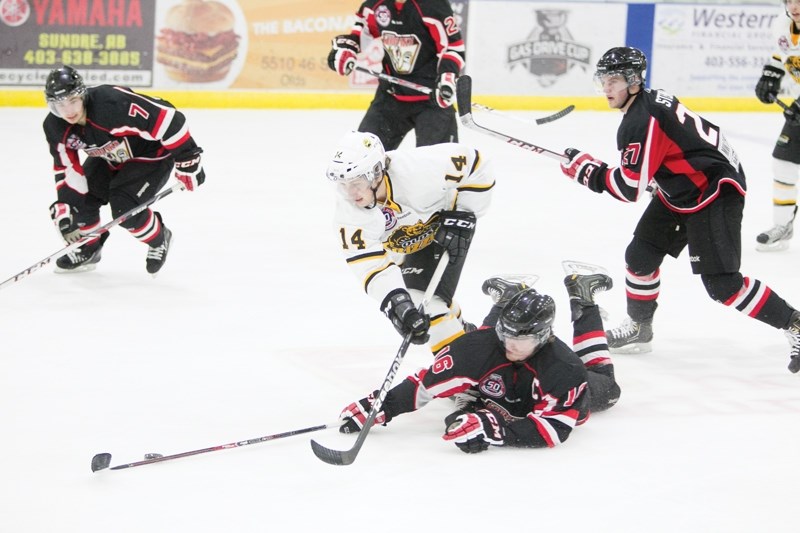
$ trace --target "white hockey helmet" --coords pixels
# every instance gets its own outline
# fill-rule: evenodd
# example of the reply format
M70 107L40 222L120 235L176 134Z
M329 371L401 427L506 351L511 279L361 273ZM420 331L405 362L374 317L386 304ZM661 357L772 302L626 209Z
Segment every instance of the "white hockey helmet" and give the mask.
M386 159L386 154L380 139L374 134L365 132L351 131L342 137L328 166L326 174L329 179L334 182L344 183L362 179L371 184L375 181L383 177Z

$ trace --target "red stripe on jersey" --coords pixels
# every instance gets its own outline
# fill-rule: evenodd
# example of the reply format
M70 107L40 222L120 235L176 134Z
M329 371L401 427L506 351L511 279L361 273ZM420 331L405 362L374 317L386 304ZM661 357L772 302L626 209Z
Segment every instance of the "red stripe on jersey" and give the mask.
M166 149L173 150L185 143L191 136L189 132L187 131L179 140L174 143L168 145L164 145Z
M601 337L605 338L605 334L604 331L599 330L593 331L586 333L582 335L573 337L573 344L577 344L584 341L595 338L599 338Z

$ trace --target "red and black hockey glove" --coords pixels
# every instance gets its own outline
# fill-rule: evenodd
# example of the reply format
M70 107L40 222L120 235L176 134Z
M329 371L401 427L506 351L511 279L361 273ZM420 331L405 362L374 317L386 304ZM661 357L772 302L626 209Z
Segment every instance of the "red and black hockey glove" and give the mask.
M446 72L439 74L436 88L434 92L434 99L438 106L442 108L447 108L452 106L456 101L456 74L451 72Z
M462 451L466 453L477 453L487 450L490 445L497 446L504 446L505 422L488 409L480 409L473 413L461 414L451 422L442 438L446 441L453 442Z
M760 78L755 87L755 93L758 100L765 104L769 104L773 103L779 92L782 78L785 72L781 69L770 65L765 65Z
M333 38L332 43L332 48L328 56L327 60L329 68L335 71L342 76L346 76L350 74L355 66L357 56L360 52L360 43L358 38L352 35L339 35Z
M72 214L72 210L70 205L62 202L54 202L50 207L50 214L53 221L57 227L65 241L69 244L76 242L81 239L81 233L77 222Z
M596 159L591 155L573 148L567 148L564 153L569 160L567 163L560 163L562 172L568 177L580 184L596 190L596 186L592 182L601 179L609 166L605 163Z
M440 226L434 237L435 242L447 250L449 254L449 262L452 264L466 257L476 226L477 219L474 213L467 211L454 211L446 210L439 213L440 219Z
M396 330L403 336L411 333L411 339L410 340L412 344L423 344L427 343L430 337L428 331L430 324L430 319L427 314L420 313L414 304L408 292L404 289L398 288L389 293L382 303L380 309L391 321Z
M205 173L201 161L201 154L203 150L197 147L189 152L176 156L175 163L175 176L184 186L187 191L193 191L205 182Z
M371 410L375 400L380 391L376 390L365 398L351 404L344 408L340 414L339 419L341 423L339 431L346 434L353 433L358 433L362 429ZM386 424L392 419L381 410L376 417L373 425Z

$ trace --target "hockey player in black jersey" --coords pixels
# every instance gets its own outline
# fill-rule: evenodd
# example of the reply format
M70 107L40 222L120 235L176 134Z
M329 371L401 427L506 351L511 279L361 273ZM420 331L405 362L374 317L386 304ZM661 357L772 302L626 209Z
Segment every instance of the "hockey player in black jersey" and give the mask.
M381 40L384 52L382 69L386 74L433 89L430 96L381 80L371 103L358 129L378 136L387 151L396 149L409 131L415 130L417 146L458 141L457 122L454 109L456 79L465 67L464 53L465 48L459 27L448 0L365 0L358 9L354 26L351 33L335 37L328 59L329 67L341 75L348 76L355 66L357 56L360 52L362 35Z
M650 352L653 335L652 323L660 287L660 266L667 254L676 258L687 245L693 273L700 275L709 297L751 317L787 332L791 345L789 369L792 373L800 370L800 313L759 280L741 275L741 227L746 187L745 174L736 154L718 127L683 105L676 97L661 90L644 89L647 60L639 49L617 46L607 51L598 62L594 80L612 109L618 109L624 114L617 133L617 148L622 152L619 166L611 166L582 151L570 147L564 152L570 160L560 166L567 177L597 193L606 192L618 200L629 203L648 196L650 202L639 221L625 255L627 272L626 285L628 320L620 327L606 332L611 352ZM652 197L647 190L653 186L656 190Z
M564 442L576 426L585 422L591 413L608 409L619 400L620 389L615 380L613 366L609 357L599 309L594 301L594 293L611 289L612 279L604 274L596 273L587 275L571 275L564 279L570 298L574 331L572 348L555 336L552 330L555 314L555 304L552 298L513 280L496 277L484 281L483 290L492 297L494 304L480 329L463 335L439 351L430 367L417 372L389 391L375 423L385 424L398 415L420 409L435 398L448 398L472 389L478 393L476 400L448 416L443 439L453 443L466 453L486 451L490 445L532 448L552 447ZM372 406L374 394L348 405L340 414L342 434L356 432L362 428Z
M50 111L44 122L44 131L53 158L57 198L50 208L51 217L67 243L73 243L100 227L100 207L109 203L114 218L154 197L166 183L174 167L176 176L190 192L204 182L205 175L201 162L201 148L197 146L188 129L184 115L167 101L139 94L126 87L106 85L86 87L80 74L71 66L62 66L51 71L46 81L45 95ZM160 213L147 209L121 223L130 234L148 246L145 269L155 276L165 263L172 238L171 232L163 223ZM104 233L56 260L56 272L79 272L94 269L100 260L102 247L109 234Z

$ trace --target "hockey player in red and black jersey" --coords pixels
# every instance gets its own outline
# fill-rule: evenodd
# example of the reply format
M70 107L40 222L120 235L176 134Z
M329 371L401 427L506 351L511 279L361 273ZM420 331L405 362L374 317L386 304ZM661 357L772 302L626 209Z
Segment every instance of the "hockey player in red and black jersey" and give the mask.
M623 325L607 332L611 352L650 352L653 335L652 323L660 288L660 266L667 254L676 257L687 245L693 273L700 275L709 296L715 300L776 328L786 330L792 344L789 367L792 372L800 371L800 313L759 280L741 275L741 227L746 187L744 170L736 154L718 127L683 105L676 97L661 90L644 89L646 58L639 49L627 47L615 47L606 52L598 62L594 80L612 108L624 113L617 134L617 146L621 153L620 165L612 167L584 152L571 148L564 151L569 160L560 167L566 176L597 193L606 192L622 202L633 202L644 196L652 199L641 217L625 255L627 272L626 285L628 318ZM652 197L647 190L653 186L656 190Z
M50 111L43 124L45 135L53 158L57 199L50 207L51 217L67 243L74 243L100 227L100 207L109 203L114 218L154 197L166 183L174 166L176 177L190 192L204 182L205 174L201 162L201 148L197 146L188 129L184 115L167 101L139 94L126 87L106 85L86 87L80 74L71 66L62 66L51 71L46 81L45 95ZM172 236L171 231L163 224L161 214L148 209L120 223L130 234L147 245L146 270L156 276L166 260ZM80 272L94 269L100 260L102 248L108 232L87 241L73 252L59 258L56 262L56 272Z
M555 314L555 303L551 297L540 293L515 279L493 277L484 282L483 289L495 301L481 328L458 338L438 352L432 365L407 378L388 392L375 423L385 424L398 415L420 409L435 398L453 397L472 389L476 395L473 402L456 401L460 408L445 419L446 430L442 438L468 454L487 450L490 445L532 448L553 447L566 441L575 427L585 422L591 413L606 410L617 402L621 391L615 380L613 366L609 357L599 309L594 301L594 294L612 288L611 278L604 274L587 275L571 275L564 279L570 298L574 331L572 348L555 336L552 330ZM376 391L371 395L347 406L340 415L342 434L360 431L369 414Z
M463 71L465 64L464 54L465 48L459 27L448 0L368 0L362 3L356 14L357 18L351 33L334 37L328 60L329 67L341 75L348 76L355 66L357 56L361 50L362 37L381 40L384 52L382 65L384 73L401 79L432 88L430 96L381 80L371 103L358 129L379 136L386 150L395 150L409 131L414 130L417 146L458 141L457 121L454 109L456 77Z

